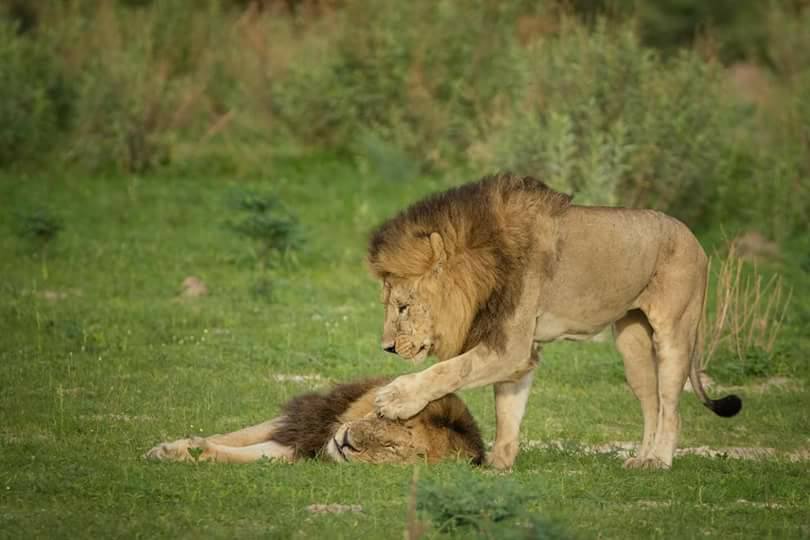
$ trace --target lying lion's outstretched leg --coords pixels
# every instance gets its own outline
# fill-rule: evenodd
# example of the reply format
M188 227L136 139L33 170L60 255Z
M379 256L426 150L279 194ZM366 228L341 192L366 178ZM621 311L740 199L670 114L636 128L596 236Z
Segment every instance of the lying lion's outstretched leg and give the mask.
M213 435L206 438L208 441L227 446L236 447L246 446L270 440L274 431L276 430L282 419L282 416L271 420L230 433L218 435Z
M210 436L204 439L199 437L179 439L171 442L164 442L152 448L145 454L145 458L169 461L187 461L195 459L187 449L192 448L204 448L205 444L214 444L233 448L244 447L270 441L273 433L283 418L280 417L230 433ZM211 458L203 450L203 455L199 455L196 459L205 461Z
M199 446L203 451L198 458L202 460L214 461L220 463L234 463L239 464L256 462L262 459L279 459L287 461L292 461L294 457L294 449L288 446L282 445L274 441L268 441L247 446L239 447L234 447L218 444L207 440L199 442Z
M627 382L640 403L643 417L643 431L642 442L637 455L626 460L625 467L632 468L643 467L653 448L659 409L659 404L656 361L652 335L653 331L645 315L639 310L633 310L614 324L614 330L616 346L623 357Z

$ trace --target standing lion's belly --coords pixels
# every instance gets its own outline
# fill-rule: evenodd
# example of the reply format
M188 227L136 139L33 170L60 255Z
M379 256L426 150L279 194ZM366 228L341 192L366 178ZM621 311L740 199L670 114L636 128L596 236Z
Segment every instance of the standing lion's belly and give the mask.
M540 342L548 342L562 340L569 340L580 341L589 339L600 332L615 319L600 322L580 321L558 316L548 312L539 315L536 320L534 339Z

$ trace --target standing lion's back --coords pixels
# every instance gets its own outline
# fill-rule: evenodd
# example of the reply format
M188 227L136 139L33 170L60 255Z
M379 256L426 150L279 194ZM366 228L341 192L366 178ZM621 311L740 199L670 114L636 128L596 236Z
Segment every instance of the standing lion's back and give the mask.
M676 219L654 210L577 206L571 206L559 219L559 261L552 285L547 290L548 300L560 307L560 311L566 311L565 305L578 300L577 304L586 303L597 318L609 319L624 310L636 307L635 301L649 285L654 275L664 266L683 261L690 266L697 262L701 267L705 254L698 241L685 225Z

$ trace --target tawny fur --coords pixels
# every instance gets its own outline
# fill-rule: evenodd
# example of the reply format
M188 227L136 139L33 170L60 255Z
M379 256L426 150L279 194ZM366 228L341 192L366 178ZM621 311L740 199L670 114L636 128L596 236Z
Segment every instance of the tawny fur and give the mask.
M484 458L484 447L477 424L461 399L452 394L433 401L417 415L407 420L391 420L378 417L373 411L373 400L377 391L388 381L384 379L369 379L335 386L327 393L308 393L295 397L284 406L279 416L267 422L224 435L176 440L158 445L147 452L146 458L173 461L199 460L232 463L246 463L265 458L292 461L304 459L322 459L339 462L392 463L409 463L421 461L432 463L455 457L480 465Z
M671 466L679 428L677 405L682 385L689 374L700 398L720 416L733 416L742 404L735 395L717 401L708 398L694 375L699 349L699 333L707 276L707 256L688 228L675 219L655 211L573 206L570 197L552 190L539 180L503 173L421 200L380 226L369 239L368 263L373 275L382 281L385 310L382 347L418 363L431 354L443 361L425 370L398 378L380 390L375 401L378 413L391 418L409 418L432 400L456 390L490 384L495 386L496 436L489 462L500 468L511 467L517 454L519 429L542 343L563 339L584 339L613 324L629 385L641 402L645 430L639 456L627 462L630 467L658 468Z

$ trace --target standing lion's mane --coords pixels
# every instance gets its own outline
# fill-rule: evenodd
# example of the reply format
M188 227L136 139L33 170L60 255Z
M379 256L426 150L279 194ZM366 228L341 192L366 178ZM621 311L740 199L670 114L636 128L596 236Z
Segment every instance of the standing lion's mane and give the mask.
M382 280L391 277L416 279L431 271L436 264L430 242L430 235L436 231L442 238L447 259L443 264L443 273L449 281L447 289L464 296L464 304L474 311L470 328L464 330L462 353L480 343L503 351L506 337L503 328L505 320L514 313L523 289L524 273L529 261L535 260L549 277L553 274L557 259L557 218L570 206L571 196L553 190L541 181L532 177L501 173L435 194L415 203L376 228L370 236L367 261L373 275ZM454 313L443 313L435 317L454 317Z

